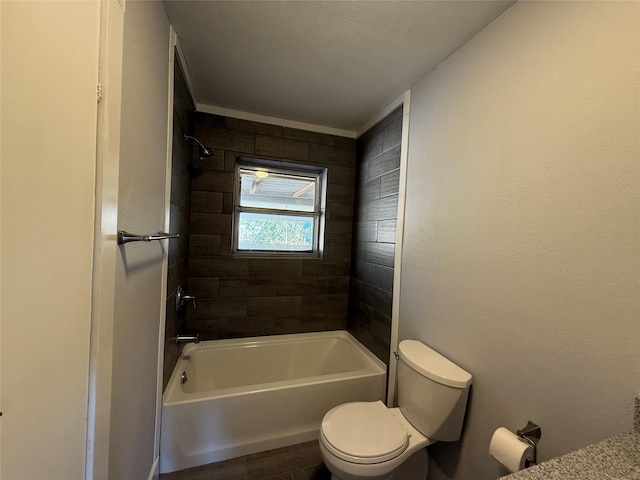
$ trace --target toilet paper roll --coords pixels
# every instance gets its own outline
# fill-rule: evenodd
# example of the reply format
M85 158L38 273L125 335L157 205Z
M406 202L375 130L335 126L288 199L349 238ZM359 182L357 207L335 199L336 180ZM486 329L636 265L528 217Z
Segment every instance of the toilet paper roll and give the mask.
M526 467L527 459L532 458L532 446L522 440L516 435L504 427L499 427L493 434L490 442L489 453L492 456L513 473Z

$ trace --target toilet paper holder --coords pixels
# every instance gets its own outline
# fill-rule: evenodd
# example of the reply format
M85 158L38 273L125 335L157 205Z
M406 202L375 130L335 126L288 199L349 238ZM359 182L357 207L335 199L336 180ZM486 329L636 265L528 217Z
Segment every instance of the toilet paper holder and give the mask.
M532 447L532 458L528 460L531 464L526 466L535 465L537 462L537 444L541 437L541 428L536 424L530 421L528 421L527 425L521 429L517 430L516 434Z

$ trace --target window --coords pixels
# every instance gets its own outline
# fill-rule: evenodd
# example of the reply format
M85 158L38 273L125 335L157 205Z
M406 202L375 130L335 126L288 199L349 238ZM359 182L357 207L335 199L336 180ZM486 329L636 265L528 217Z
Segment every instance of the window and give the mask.
M246 253L300 255L319 256L322 249L322 234L324 222L324 198L326 170L317 168L262 160L238 159L236 166L234 197L234 214L233 245L234 253Z

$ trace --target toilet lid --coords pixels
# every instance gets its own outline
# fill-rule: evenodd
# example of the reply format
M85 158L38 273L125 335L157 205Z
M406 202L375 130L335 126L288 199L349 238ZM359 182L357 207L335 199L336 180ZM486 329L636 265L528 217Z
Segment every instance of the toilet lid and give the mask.
M326 445L333 454L346 461L364 464L384 462L396 457L405 450L408 444L409 436L407 432L380 400L376 402L356 402L344 404L334 408L325 415L321 428L321 433Z

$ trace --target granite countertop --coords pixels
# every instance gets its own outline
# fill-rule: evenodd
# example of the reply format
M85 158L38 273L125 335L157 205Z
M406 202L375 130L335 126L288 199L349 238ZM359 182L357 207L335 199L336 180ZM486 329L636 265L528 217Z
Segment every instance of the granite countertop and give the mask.
M640 480L640 432L630 431L541 463L533 467L500 478L506 480Z

